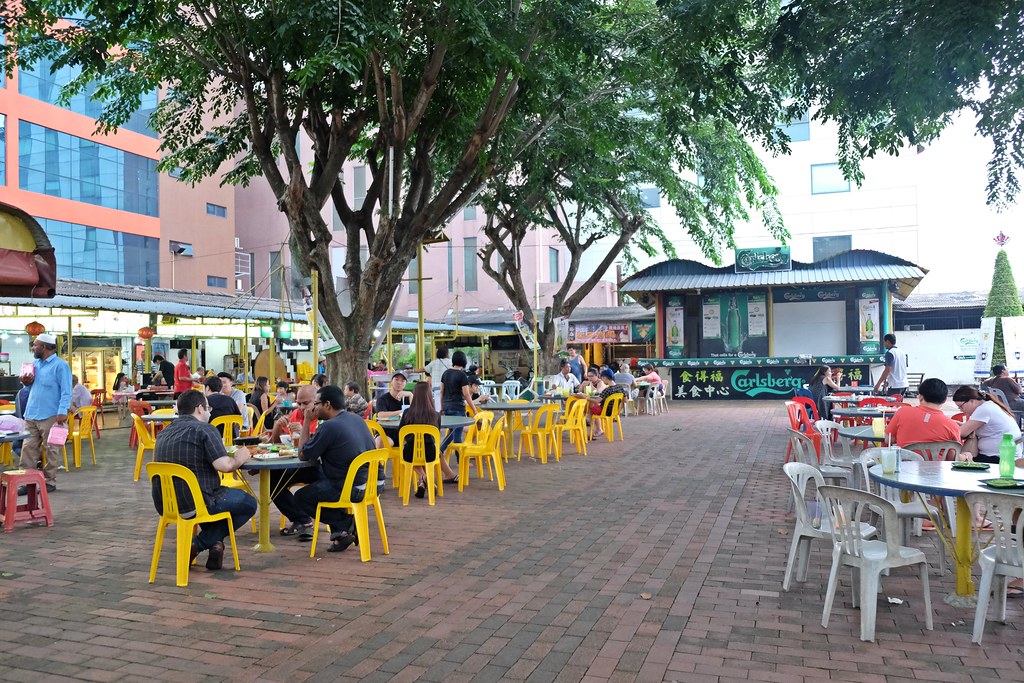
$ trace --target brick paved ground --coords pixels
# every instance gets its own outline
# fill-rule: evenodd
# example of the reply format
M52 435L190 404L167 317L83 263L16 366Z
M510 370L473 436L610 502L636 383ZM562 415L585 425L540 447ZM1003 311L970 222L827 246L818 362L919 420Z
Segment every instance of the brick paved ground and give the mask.
M878 645L859 642L859 612L850 608L849 573L845 573L828 632L819 627L828 556L816 547L807 583L780 592L792 520L785 510L788 492L781 470L786 419L780 403L674 405L669 417L628 419L626 444L595 442L588 459L568 454L560 464L511 463L506 492L476 481L462 495L453 490L432 510L421 500L403 508L390 491L384 503L392 554L384 557L374 533L372 562L360 563L357 550L308 558L308 546L280 538L276 554L253 554L251 529L240 531L242 573L194 568L188 588L174 587L173 545L168 542L155 586L146 582L156 519L146 483L133 484L125 430L105 432L99 447L100 465L61 475L53 501L58 525L51 529L22 527L0 538L0 674L4 681L94 680L387 681L727 681L1022 680L1020 633L1023 601L1011 601L1008 625L989 624L983 648L969 643L973 612L946 606L940 598L952 589L952 577L932 569L935 632L924 631L918 581L905 572L886 579L878 610ZM885 596L904 598L902 605L888 605ZM937 558L931 539L924 540L931 558Z

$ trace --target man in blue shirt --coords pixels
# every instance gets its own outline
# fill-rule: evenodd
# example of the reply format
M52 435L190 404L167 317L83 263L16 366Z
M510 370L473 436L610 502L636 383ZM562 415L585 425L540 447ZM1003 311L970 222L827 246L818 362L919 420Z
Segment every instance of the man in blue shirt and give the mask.
M570 372L581 382L583 381L583 365L582 360L578 355L577 349L573 346L568 347L568 360L570 368Z
M41 448L46 447L46 464L44 470L47 491L52 492L56 490L56 476L59 453L57 447L47 445L50 429L55 425L66 425L72 390L72 376L70 366L57 355L57 341L55 336L45 333L37 336L32 345L33 354L35 358L33 387L26 404L24 417L26 430L29 434L23 445L20 466L25 469L35 469L41 460Z

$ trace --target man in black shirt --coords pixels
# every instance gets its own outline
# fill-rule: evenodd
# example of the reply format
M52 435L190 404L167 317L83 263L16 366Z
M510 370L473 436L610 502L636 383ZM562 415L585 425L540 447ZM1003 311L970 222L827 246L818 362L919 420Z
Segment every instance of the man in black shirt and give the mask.
M345 410L345 398L341 389L333 384L319 390L317 400L305 410L298 457L303 460L319 460L319 478L295 493L295 502L304 515L314 518L318 502L339 501L350 465L359 455L376 447L372 434L362 418ZM329 508L322 511L320 519L330 527L332 544L328 552L341 552L357 540L354 533L352 515L341 509ZM353 502L361 501L365 494L367 471L361 470L356 474L350 495ZM309 436L311 424L318 419L323 420L312 437ZM312 534L300 534L299 540L312 540Z
M221 393L223 386L221 378L215 376L204 379L204 391L210 410L210 421L222 416L231 415L241 415L238 406L232 398ZM223 428L219 429L223 435Z
M399 417L403 411L403 406L407 406L411 403L412 393L405 390L407 383L407 376L400 372L395 372L391 379L388 391L375 400L375 413L378 418ZM391 444L380 444L381 448L397 444L399 429L386 427L383 429L391 441Z
M221 486L220 473L234 472L250 459L250 452L244 448L237 449L233 456L227 453L218 431L208 424L210 411L206 398L198 391L188 390L177 399L178 418L160 432L155 445L154 461L176 463L184 466L195 474L209 513L230 512L233 526L237 530L253 517L257 509L257 500L243 490ZM200 534L193 538L190 558L194 559L201 551L210 550L206 567L218 571L222 566L224 549L223 540L229 533L226 520L200 525ZM181 482L176 482L176 493L181 511L194 510L195 505L187 487ZM152 494L157 511L162 514L163 509L162 490L154 479Z
M464 351L455 351L452 356L452 368L444 372L441 379L441 408L442 415L449 415L466 416L468 406L470 415L475 415L477 411L472 398L468 376L464 369L468 363ZM443 439L440 449L443 454L451 442L462 443L462 427L451 429Z
M174 364L167 360L162 355L158 354L153 357L153 362L158 364L158 368L163 382L169 388L173 388L174 376Z

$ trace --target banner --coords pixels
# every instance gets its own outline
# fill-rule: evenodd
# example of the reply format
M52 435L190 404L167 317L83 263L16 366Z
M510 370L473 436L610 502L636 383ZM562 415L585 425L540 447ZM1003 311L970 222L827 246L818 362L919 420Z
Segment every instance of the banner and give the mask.
M668 300L668 305L665 310L666 357L681 359L685 357L685 307L681 298L673 297Z
M991 371L991 360L994 344L995 322L996 318L992 317L983 317L981 321L980 334L980 338L977 355L975 360L974 371L975 375L989 376Z
M805 364L790 367L766 365L758 366L755 359L740 359L711 361L724 365L698 368L671 368L672 388L670 398L677 400L777 400L791 398L795 391L808 382L817 370L817 366ZM844 380L868 381L870 377L869 364L837 364L843 371ZM746 366L725 366L726 363L750 364Z
M565 316L555 318L553 322L556 332L555 353L562 353L568 351L569 328L569 318Z
M568 340L573 343L630 343L630 323L569 323Z
M767 293L733 292L706 295L701 298L702 334L701 354L713 357L747 357L768 356L767 321Z
M639 344L653 342L655 337L655 323L653 320L640 322L635 321L631 323L631 342Z
M865 354L882 352L879 304L880 300L880 290L876 287L861 287L857 289L858 335L859 352Z
M1024 317L1017 316L1013 317L1002 317L1003 336L1007 368L1012 373L1024 372L1024 335Z
M324 355L330 354L340 350L340 345L336 340L324 321L322 317L314 314L312 296L308 288L303 288L303 298L305 313L310 325L311 330L315 330L319 336L318 349L319 354ZM314 367L318 360L314 359Z
M527 349L531 351L536 350L538 346L533 334L533 331L528 327L524 321L524 314L520 311L516 311L513 315L513 320L518 331Z

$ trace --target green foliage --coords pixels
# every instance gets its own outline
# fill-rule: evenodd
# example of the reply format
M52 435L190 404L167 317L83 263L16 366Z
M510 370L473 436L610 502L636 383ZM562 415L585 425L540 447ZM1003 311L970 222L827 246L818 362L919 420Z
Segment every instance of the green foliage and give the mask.
M1024 316L1024 310L1007 255L1004 249L1000 249L996 257L991 286L983 317L997 317L992 358L992 364L1005 364L1006 359L1001 317Z
M835 2L831 0L795 0L784 4L771 38L770 68L775 72L774 80L786 83L793 95L791 113L796 114L815 106L814 119L838 123L840 164L848 178L860 182L863 178L858 162L879 153L899 154L906 145L924 145L935 139L959 111L975 114L979 132L993 143L993 154L988 166L988 202L1002 207L1010 203L1019 191L1018 175L1024 155L1024 90L1020 87L1024 79L1024 6L1017 0L973 0L969 2L937 2L933 0L858 0L854 2Z

